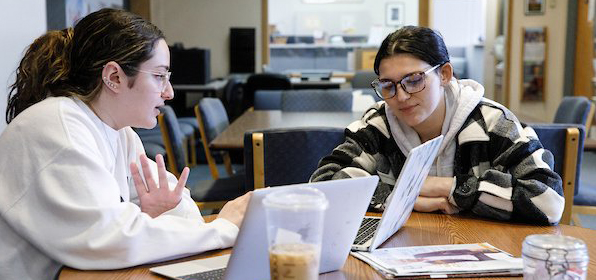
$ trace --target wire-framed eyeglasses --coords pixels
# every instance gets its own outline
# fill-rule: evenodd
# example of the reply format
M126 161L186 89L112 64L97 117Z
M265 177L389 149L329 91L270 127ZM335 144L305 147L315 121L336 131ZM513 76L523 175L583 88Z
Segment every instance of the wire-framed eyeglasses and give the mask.
M160 92L164 92L170 79L172 73L170 71L164 72L150 71L138 69L135 70L142 73L150 74L156 77L159 81L158 87L160 88Z
M404 91L409 94L413 94L424 90L426 85L425 80L425 76L432 71L442 65L438 64L425 71L416 72L408 74L400 80L395 82L391 80L387 79L375 79L371 84L375 92L380 98L385 99L389 99L395 96L397 92L397 84L399 84Z

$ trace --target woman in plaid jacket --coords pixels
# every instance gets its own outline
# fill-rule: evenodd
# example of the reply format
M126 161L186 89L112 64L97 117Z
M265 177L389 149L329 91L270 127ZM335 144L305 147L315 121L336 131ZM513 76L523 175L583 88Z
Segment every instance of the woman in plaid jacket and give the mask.
M332 154L322 159L318 168L311 177L311 181L319 181L371 175L378 175L381 180L371 202L371 210L382 211L385 200L391 191L410 150L424 142L440 135L445 137L415 205L415 211L427 212L440 211L450 214L462 211L470 211L477 215L491 218L545 224L555 224L560 220L564 206L561 178L553 170L553 155L543 148L534 131L528 127L524 128L513 114L505 107L493 101L483 98L484 88L473 80L455 80L447 51L441 36L429 28L406 26L387 36L380 48L375 60L374 69L379 78L371 83L375 91L384 100L369 108L362 118L346 127L346 141L334 149Z

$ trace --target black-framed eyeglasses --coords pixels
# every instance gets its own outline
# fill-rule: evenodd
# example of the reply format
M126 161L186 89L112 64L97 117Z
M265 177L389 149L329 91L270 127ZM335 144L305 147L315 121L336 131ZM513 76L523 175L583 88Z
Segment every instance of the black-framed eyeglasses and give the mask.
M385 99L389 99L395 96L397 92L397 84L399 84L404 91L409 94L413 94L424 90L426 85L425 80L425 76L432 71L442 65L438 64L425 71L416 72L408 74L400 80L396 82L388 79L375 79L371 84L375 92L380 98Z

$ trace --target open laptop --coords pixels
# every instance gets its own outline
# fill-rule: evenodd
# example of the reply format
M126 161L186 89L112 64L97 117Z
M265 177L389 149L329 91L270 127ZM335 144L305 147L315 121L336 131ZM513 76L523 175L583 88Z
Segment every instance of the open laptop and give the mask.
M269 266L269 260L265 213L262 201L267 194L273 191L300 186L307 186L319 189L326 195L329 205L325 213L320 268L318 272L323 273L340 269L345 263L352 244L379 180L377 176L366 177L301 184L255 190L250 201L241 227L231 255L196 260L150 268L150 271L174 279L270 279Z
M396 232L408 219L414 207L415 202L436 156L443 139L442 135L413 148L410 152L402 168L393 190L385 202L385 209L381 217L372 217L366 216L363 220L357 236L352 246L352 250L361 251L371 251L375 249Z

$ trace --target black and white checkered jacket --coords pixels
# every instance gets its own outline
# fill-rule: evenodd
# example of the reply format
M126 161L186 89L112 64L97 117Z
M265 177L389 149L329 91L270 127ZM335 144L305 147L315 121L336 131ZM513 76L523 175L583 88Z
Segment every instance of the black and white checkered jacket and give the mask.
M562 182L560 176L553 171L553 155L543 148L534 131L528 127L524 128L510 111L501 105L484 99L475 108L468 117L456 137L455 167L453 173L456 180L456 185L449 200L463 211L469 211L480 216L498 219L540 224L554 224L558 222L563 212ZM373 197L370 208L378 210L390 193L396 181L394 174L399 174L406 158L397 145L391 133L386 133L389 129L384 102L379 102L365 113L362 119L351 124L345 131L346 141L334 149L332 153L321 160L318 168L311 177L310 181L319 181L371 175L378 175L381 179Z

